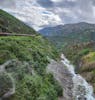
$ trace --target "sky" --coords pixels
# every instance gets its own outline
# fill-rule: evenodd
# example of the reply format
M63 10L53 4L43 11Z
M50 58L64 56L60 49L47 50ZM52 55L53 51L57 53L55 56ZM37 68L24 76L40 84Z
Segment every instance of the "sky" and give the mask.
M95 23L95 0L0 0L0 9L3 9L10 13L16 17L23 21L27 24L31 26L35 29L38 30L45 27L55 26L58 25L72 23L82 22Z

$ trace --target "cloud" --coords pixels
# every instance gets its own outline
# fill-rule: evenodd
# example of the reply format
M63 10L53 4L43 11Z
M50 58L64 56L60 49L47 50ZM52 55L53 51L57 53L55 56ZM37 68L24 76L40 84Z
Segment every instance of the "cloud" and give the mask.
M53 2L50 0L37 0L38 3L42 6L46 8L51 7L53 7Z
M64 1L62 0L51 0L52 2L56 2L56 3Z
M93 2L95 1L93 0L63 0L62 2L58 3L56 3L54 2L56 6L54 7L56 8L52 8L57 10L54 10L54 12L58 14L65 24L66 23L73 23L83 21L93 23L95 23L95 17L93 7L95 6Z
M59 16L59 15L56 14L48 10L44 7L41 6L39 2L38 4L38 1L34 0L36 1L32 0L18 0L20 1L12 0L14 1L10 3L10 2L9 0L6 2L7 1L2 1L2 4L5 5L5 2L7 6L5 7L6 6L1 6L1 8L7 11L18 18L23 21L29 25L33 27L37 30L40 28L43 28L41 27L45 26L52 25L50 26L56 25L62 22L62 21ZM9 6L8 8L9 2L11 6L14 2L15 6L13 6L13 10L12 8L11 10ZM45 2L41 2L41 3L45 4Z
M95 0L0 0L0 6L3 10L4 9L14 15L18 18L30 25L37 29L40 28L47 26L51 26L60 24L73 23L85 21L86 22L95 23Z
M0 9L1 7L4 8L11 8L15 7L15 1L13 0L0 0Z

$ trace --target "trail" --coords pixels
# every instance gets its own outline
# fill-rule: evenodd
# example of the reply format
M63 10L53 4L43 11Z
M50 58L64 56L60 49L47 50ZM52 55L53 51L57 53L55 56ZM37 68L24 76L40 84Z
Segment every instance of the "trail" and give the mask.
M15 93L15 83L14 79L11 74L7 73L6 70L6 66L12 62L11 60L10 60L6 62L2 65L0 65L0 73L6 73L10 79L12 83L12 88L8 89L10 90L8 91L1 97L0 96L0 100L2 100L9 97Z
M8 33L0 32L0 36L24 36L31 37L35 37L37 35L29 34L16 34Z

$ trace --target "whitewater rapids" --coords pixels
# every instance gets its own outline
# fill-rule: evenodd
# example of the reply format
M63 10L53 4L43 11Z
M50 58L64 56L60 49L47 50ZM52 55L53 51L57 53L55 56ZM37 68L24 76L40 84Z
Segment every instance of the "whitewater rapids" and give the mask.
M72 74L73 86L72 93L73 91L73 96L74 100L95 100L94 96L93 95L93 87L89 84L88 84L84 78L80 75L75 73L74 68L74 67L70 62L64 55L63 53L61 56L62 61L61 59L61 61L67 68L70 73Z

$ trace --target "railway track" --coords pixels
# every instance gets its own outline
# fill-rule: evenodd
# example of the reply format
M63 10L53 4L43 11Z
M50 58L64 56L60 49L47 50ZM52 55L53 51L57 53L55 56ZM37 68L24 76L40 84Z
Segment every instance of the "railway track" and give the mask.
M31 37L35 37L37 35L25 34L18 34L6 33L0 32L0 36L24 36Z

